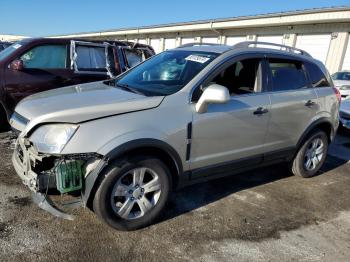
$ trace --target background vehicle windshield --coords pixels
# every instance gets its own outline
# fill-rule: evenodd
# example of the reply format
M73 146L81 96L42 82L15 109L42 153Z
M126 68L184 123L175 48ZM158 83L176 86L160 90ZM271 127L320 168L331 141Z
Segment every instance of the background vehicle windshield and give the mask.
M169 95L175 93L181 89L196 75L218 55L214 53L203 52L185 51L173 50L164 52L147 61L120 78L116 80L116 86L125 87L149 96L156 95Z
M338 72L334 74L333 73L332 78L334 80L346 80L350 81L350 72Z
M0 60L1 60L12 54L14 52L21 46L19 43L15 43L1 51L0 52Z

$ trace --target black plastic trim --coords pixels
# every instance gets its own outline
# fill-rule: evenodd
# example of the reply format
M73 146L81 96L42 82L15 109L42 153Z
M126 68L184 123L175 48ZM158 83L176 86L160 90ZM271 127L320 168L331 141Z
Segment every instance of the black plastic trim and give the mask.
M306 128L306 129L301 136L297 144L297 148L299 148L304 140L305 140L312 130L316 128L318 125L323 124L328 124L331 128L331 133L329 139L331 141L333 140L335 132L334 128L331 122L328 118L324 117L322 117L315 121Z
M107 154L107 155L104 157L110 161L116 159L121 156L125 153L131 150L144 147L151 147L159 149L165 151L173 160L176 165L178 173L178 174L182 174L183 170L182 162L180 157L176 150L173 147L166 143L160 140L148 138L144 138L146 139L138 139L128 142L117 147Z

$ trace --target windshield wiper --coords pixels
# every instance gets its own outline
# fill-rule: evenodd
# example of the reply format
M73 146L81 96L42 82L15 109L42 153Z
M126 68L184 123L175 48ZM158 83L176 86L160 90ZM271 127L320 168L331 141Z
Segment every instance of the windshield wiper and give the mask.
M145 94L136 89L131 87L127 84L121 84L117 82L116 85L118 87L122 88L124 90L134 93L142 95L143 95Z

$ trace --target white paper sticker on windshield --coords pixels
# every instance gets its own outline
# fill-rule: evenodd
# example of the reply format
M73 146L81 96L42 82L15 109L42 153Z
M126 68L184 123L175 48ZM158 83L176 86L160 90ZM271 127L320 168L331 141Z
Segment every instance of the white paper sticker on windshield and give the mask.
M21 47L21 45L19 44L15 44L14 43L13 48L17 49Z
M204 63L208 61L211 58L195 55L190 55L184 59L186 60L200 63Z

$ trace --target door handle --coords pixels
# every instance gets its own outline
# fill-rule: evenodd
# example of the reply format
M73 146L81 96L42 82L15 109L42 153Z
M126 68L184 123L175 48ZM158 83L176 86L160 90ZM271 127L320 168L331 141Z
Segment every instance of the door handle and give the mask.
M269 110L267 108L259 107L252 113L255 115L261 115L269 112Z
M316 103L314 101L310 100L308 100L305 104L305 106L310 107L314 106Z

